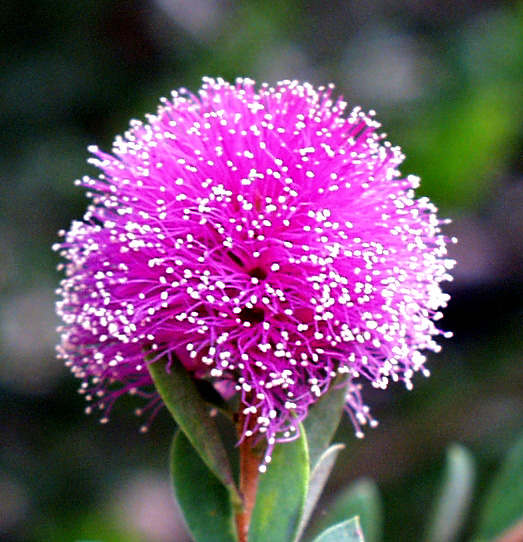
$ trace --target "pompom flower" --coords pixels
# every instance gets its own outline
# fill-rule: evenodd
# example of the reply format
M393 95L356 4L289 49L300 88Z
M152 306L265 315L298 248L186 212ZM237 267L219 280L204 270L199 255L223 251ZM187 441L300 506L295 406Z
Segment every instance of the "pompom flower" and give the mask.
M257 89L252 80L240 79L233 86L221 80L206 79L197 95L175 91L145 123L133 121L129 131L117 138L110 155L93 146L91 162L103 172L97 179L85 177L77 183L87 188L92 202L82 222L74 222L57 249L65 259L65 276L59 290L58 314L62 317L60 355L80 380L87 397L108 413L117 397L127 392L139 393L152 383L143 352L153 351L185 366L196 378L210 379L222 393L239 393L246 418L243 436L265 437L270 451L275 442L294 438L311 405L328 390L335 376L344 372L350 381L347 405L359 436L362 424L373 421L361 397L359 380L366 377L376 388L386 388L390 381L402 381L410 388L413 374L424 369L424 350L439 351L434 337L441 334L434 323L448 299L439 286L454 263L446 258L446 244L434 206L425 198L415 199L418 177L402 178L397 169L404 156L376 132L380 125L358 108L344 116L346 102L331 99L332 87L315 90L311 85L288 81Z

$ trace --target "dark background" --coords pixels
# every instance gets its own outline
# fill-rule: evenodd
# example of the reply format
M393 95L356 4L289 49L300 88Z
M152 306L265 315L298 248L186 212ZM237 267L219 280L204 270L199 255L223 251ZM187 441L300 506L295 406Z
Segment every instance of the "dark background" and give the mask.
M381 424L361 441L355 440L349 420L344 420L338 438L347 444L326 497L339 485L367 475L378 482L386 507L386 541L416 540L450 442L464 443L474 454L479 468L478 492L485 488L500 458L523 427L522 312L523 248L523 5L514 1L359 0L355 1L225 0L24 0L2 0L0 7L0 537L1 541L37 541L170 542L186 540L169 490L167 452L173 427L165 411L159 415L148 435L140 436L131 399L118 403L107 426L99 426L96 416L84 416L84 401L76 392L78 383L55 359L54 291L60 278L50 246L57 241L56 232L83 215L87 200L72 180L95 172L85 162L89 143L108 149L115 135L126 130L129 120L155 111L160 97L181 86L197 91L202 76L249 76L260 82L292 77L319 85L334 82L350 104L374 110L393 144L401 145L408 158L401 171L422 176L420 195L430 195L443 215L454 218L446 233L460 238L452 253L459 263L448 289L454 296L442 325L456 336L445 342L443 353L429 358L430 380L417 375L412 393L399 386L368 399Z

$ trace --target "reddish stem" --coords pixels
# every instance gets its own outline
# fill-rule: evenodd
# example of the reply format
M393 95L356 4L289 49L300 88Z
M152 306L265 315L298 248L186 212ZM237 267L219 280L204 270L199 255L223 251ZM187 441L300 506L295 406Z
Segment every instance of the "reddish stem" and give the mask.
M243 505L242 510L236 513L236 522L238 538L238 542L248 542L249 527L252 513L255 504L259 473L259 468L262 456L253 449L253 436L244 438L239 447L240 457L239 490L243 500ZM243 412L245 405L240 406L240 412L237 429L240 439L243 433L246 416ZM252 429L255 424L255 419L251 416L248 425L248 429Z
M506 531L498 538L496 542L523 542L523 519L522 519Z

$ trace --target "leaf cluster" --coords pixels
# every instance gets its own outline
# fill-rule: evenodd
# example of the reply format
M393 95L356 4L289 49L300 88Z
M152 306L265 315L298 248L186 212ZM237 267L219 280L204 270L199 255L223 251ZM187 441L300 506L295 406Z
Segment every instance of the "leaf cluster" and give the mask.
M381 542L383 538L383 514L381 498L377 486L369 480L361 480L340 491L318 520L308 525L340 451L345 447L340 444L330 445L343 411L347 382L339 382L311 408L308 416L300 428L300 437L292 442L276 444L266 473L260 476L256 500L249 528L249 542ZM210 407L227 413L227 404L205 387L198 386L183 368L174 364L168 368L165 359L150 364L150 372L168 408L179 426L173 441L171 455L171 471L174 490L188 529L195 542L238 542L234 515L243 508L242 496L238 490L234 451L227 448L213 417L209 415ZM466 448L456 444L448 448L440 483L421 538L422 542L455 542L462 540L474 498L476 471L474 459ZM470 542L514 542L523 540L523 435L511 451L486 496Z

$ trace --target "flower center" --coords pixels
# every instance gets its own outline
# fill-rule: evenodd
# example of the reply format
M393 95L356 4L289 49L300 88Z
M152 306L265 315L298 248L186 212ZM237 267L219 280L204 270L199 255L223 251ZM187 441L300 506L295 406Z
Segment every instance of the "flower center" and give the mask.
M260 280L264 280L267 278L267 274L266 270L259 266L257 266L249 271L249 276L254 277Z
M238 315L241 320L245 322L249 322L252 324L260 323L264 321L265 317L265 311L261 308L253 307L255 308L250 308L244 307Z

